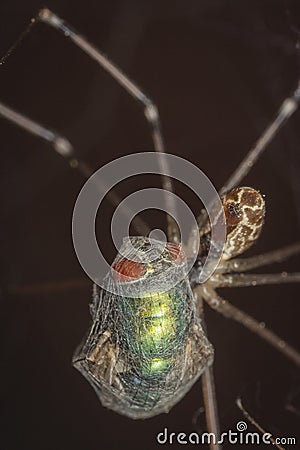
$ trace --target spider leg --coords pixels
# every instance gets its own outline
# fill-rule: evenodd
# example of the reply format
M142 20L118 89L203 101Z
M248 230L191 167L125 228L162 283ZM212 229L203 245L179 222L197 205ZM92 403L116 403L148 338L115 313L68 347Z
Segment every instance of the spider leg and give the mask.
M95 60L100 66L112 76L118 84L122 87L135 99L143 105L144 109L144 114L151 130L151 134L154 148L160 155L158 162L163 173L161 176L164 190L174 192L172 180L165 172L170 172L168 162L165 156L165 148L162 134L158 109L154 102L114 64L102 53L63 20L48 9L39 10L36 20L47 24L60 31L85 53L91 58ZM168 225L168 231L169 239L175 242L179 242L180 238L178 228L174 219L169 215L167 215ZM174 198L170 196L166 196L166 204L169 211L176 211Z
M216 391L215 387L213 365L211 365L205 369L201 377L202 389L203 397L205 408L205 413L206 421L209 431L212 431L216 436L220 436L220 429L218 415L218 411L216 397ZM206 324L204 318L204 314L203 303L202 298L196 287L193 292L196 304L198 311L205 333L207 333ZM222 447L216 444L213 447L214 450L218 450Z
M300 282L300 272L292 273L283 272L275 274L237 274L217 275L210 277L213 284L216 280L217 287L240 287L253 286L274 284L278 284Z
M242 400L240 397L236 400L236 404L243 414L246 419L256 428L260 431L261 434L271 434L267 432L250 414L245 408L242 402ZM282 446L276 443L275 439L271 436L270 437L270 441L274 446L280 450L286 450Z
M79 171L84 177L88 178L95 172L84 161L80 160L76 157L74 149L72 145L65 137L20 113L14 110L0 102L0 116L1 116L32 134L39 137L49 143L56 152L68 160L70 167ZM138 233L142 235L148 235L150 229L142 219L137 214L133 219L132 223ZM120 205L121 199L115 191L111 190L107 194L108 200L115 206ZM104 183L97 179L97 185L101 192L107 190ZM129 208L123 208L123 213L130 218L134 215Z
M203 286L198 287L204 299L212 309L216 310L224 316L233 320L239 323L267 342L289 359L299 366L300 366L300 353L272 331L266 327L264 322L260 322L248 314L233 305L218 295L214 289Z
M240 182L244 179L268 145L276 135L282 126L286 123L293 113L297 110L300 99L300 81L298 81L297 87L291 96L285 99L280 107L278 112L274 120L269 125L250 150L246 156L241 162L231 176L220 190L220 195L221 195L229 191L234 187L240 184Z
M215 387L213 366L209 366L204 372L201 377L202 389L205 407L205 414L207 426L209 430L215 430L214 433L215 436L220 436L220 431L218 415L216 396ZM214 444L213 449L218 450L222 448L219 444Z
M274 263L278 263L296 254L300 253L300 241L282 248L255 256L247 258L238 258L227 261L220 262L219 266L217 270L223 273L230 272L242 272L246 271L266 265Z
M300 252L300 243L296 243L274 251L248 258L239 258L221 262L215 273L238 272L243 272L248 270L277 262L278 263ZM44 293L57 293L67 291L71 289L84 289L90 284L89 280L81 279L51 282L40 284L34 284L19 286L9 286L5 289L12 295L32 295ZM278 281L281 283L284 282L294 282L299 280L297 273L288 275L284 272L280 274L268 274L268 279L272 275L273 284L275 283L274 278L279 277ZM258 277L261 275L255 275L255 280L248 281L248 277L246 280L244 275L238 282L241 283L245 281L251 285L256 284L264 284ZM234 279L234 283L238 283L237 276ZM226 286L229 281L226 274ZM239 288L242 284L235 284ZM224 282L224 277L222 277L221 282ZM296 274L296 280L293 278Z
M76 31L67 24L64 21L46 8L39 11L36 17L32 19L30 24L17 41L0 61L2 65L12 52L29 32L35 23L41 22L45 23L60 31L85 53L94 60L115 79L118 84L122 87L134 98L143 104L145 116L150 126L153 144L155 151L159 153L158 163L163 174L161 175L163 187L166 191L173 192L172 179L165 173L170 173L168 162L165 156L165 149L162 135L158 110L152 100L148 97L116 66L105 56ZM31 133L37 135L51 143L54 149L63 156L68 158L71 166L76 168L88 178L93 172L84 162L76 159L73 155L73 150L72 146L67 139L37 123L1 103L0 108L0 115L1 115ZM172 216L167 215L168 227L168 234L171 240L178 243L180 239L178 227ZM150 230L139 218L137 224L138 232L143 235L148 235ZM168 211L175 211L175 202L174 197L166 195L165 199ZM120 203L119 197L114 193L109 192L108 197L114 206Z

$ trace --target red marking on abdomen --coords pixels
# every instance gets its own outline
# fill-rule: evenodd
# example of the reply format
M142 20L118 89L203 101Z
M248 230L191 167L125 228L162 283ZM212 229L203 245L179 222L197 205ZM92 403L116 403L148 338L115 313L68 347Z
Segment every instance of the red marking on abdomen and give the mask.
M126 258L122 258L116 262L112 267L114 269L113 276L114 280L118 282L131 281L132 279L136 280L146 274L146 270L143 264L139 262L130 260Z
M184 252L181 247L181 246L178 245L173 243L167 243L166 246L170 252L171 255L173 260L176 264L180 264L186 261L186 256Z

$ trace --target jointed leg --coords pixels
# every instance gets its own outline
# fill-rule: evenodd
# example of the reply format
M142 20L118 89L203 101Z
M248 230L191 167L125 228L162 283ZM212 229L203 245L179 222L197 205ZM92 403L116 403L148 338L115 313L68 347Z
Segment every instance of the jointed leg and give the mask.
M222 298L212 289L207 288L204 286L200 286L196 289L199 289L205 300L212 308L228 318L234 320L244 326L267 342L289 359L299 366L300 366L300 353L265 326L263 322L258 321L248 314L242 311Z
M270 434L253 418L245 408L242 402L241 398L238 398L236 402L236 403L238 407L242 412L246 419L256 428L263 434ZM275 439L270 435L270 441L274 446L280 450L286 450L281 445L277 444Z
M288 246L272 251L248 258L240 258L234 259L227 261L221 262L218 267L218 271L223 273L230 272L243 272L266 265L274 263L278 263L283 261L296 254L300 253L300 242L297 242Z
M164 155L165 149L161 129L158 109L151 99L144 94L135 83L134 83L114 64L103 54L91 44L82 36L59 17L47 9L42 9L38 14L36 20L43 22L59 30L67 37L71 40L89 56L93 59L116 80L116 82L126 90L130 95L144 106L144 114L150 126L153 144L155 151L161 154L158 160L161 169L164 173L169 171L167 159ZM172 217L168 215L168 234L171 241L179 242L179 238L178 229L176 224ZM162 181L163 187L166 191L173 192L172 179L167 175L162 175ZM176 211L174 197L166 196L166 202L168 211Z
M292 273L282 272L283 273L271 274L236 274L218 275L212 276L210 280L213 283L215 280L217 287L240 287L253 286L274 284L278 284L300 282L300 272L296 273Z
M88 179L93 174L93 170L83 161L78 159L75 155L74 149L71 143L67 139L56 132L47 128L42 125L15 111L2 103L0 103L0 115L34 135L38 136L49 143L56 152L68 160L69 164L72 168L76 169ZM149 228L143 220L139 216L135 216L132 222L137 232L143 235L148 235L149 231ZM122 201L114 191L110 190L107 194L107 197L111 204L117 206ZM97 184L101 192L105 192L106 188L105 184L98 180L97 179ZM127 208L123 209L123 213L131 219L133 215L131 211Z
M93 59L116 80L118 84L124 88L130 95L144 105L144 113L151 129L151 134L155 151L160 154L158 161L162 172L169 172L168 162L165 156L165 150L160 125L159 113L155 104L118 68L105 56L76 31L48 9L42 9L32 21L25 31L13 46L9 49L7 53L0 61L2 65L11 53L30 30L35 23L43 22L62 32L67 37L70 39L89 56ZM0 111L2 115L28 131L41 137L51 142L56 151L62 154L71 150L68 141L56 134L25 117L2 104ZM173 218L168 215L168 234L171 241L179 242L179 234L177 225ZM173 192L172 179L167 175L162 175L162 180L163 188L167 191ZM166 202L168 211L175 211L175 204L174 197L166 196ZM78 169L86 174L90 172L89 168L81 162L75 160L73 164L82 166ZM149 232L143 232L144 236ZM116 204L115 200L112 204Z
M241 272L245 271L275 262L279 262L300 252L300 242L277 250L249 258L232 260L221 263L217 270L210 280L212 283L215 278L218 287L235 287L252 286L268 284L300 282L299 273L295 273L289 274L285 272L277 274L250 274L230 275L232 274L221 275L217 272ZM9 292L13 294L38 294L42 292L60 292L69 289L76 289L87 286L84 279L80 280L69 280L65 282L55 282L41 285L13 286L9 288ZM134 226L138 218L136 216Z
M205 409L205 414L208 432L212 433L216 436L220 436L220 431L218 411L216 396L216 392L214 379L213 366L209 366L202 375L201 379L202 385L202 390ZM205 333L207 331L205 322L203 306L203 301L196 287L193 291L195 300ZM221 446L218 444L211 444L210 448L216 450L220 450Z
M275 118L263 133L254 146L248 153L221 189L219 194L221 195L229 191L234 187L238 186L254 165L262 153L264 152L268 145L276 135L280 129L287 121L293 113L297 110L300 99L300 82L299 80L297 87L293 93L292 96L284 100Z
M215 387L213 366L209 366L204 372L201 377L202 387L205 409L205 414L208 432L210 433L214 433L214 436L220 437L220 430L217 405ZM218 444L213 444L212 449L216 450L220 450L222 447Z

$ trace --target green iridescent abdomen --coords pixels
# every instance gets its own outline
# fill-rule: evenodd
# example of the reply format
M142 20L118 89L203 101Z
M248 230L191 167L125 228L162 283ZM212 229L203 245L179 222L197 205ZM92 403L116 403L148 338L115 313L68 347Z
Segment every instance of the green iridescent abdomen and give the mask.
M86 340L78 350L73 360L75 365L91 383L104 406L134 419L148 418L167 411L184 396L203 371L213 361L213 350L202 330L200 321L196 312L193 295L187 274L187 260L180 246L172 243L166 243L143 237L126 238L104 281L105 289L95 287L94 300L91 309L93 321Z
M148 379L148 380L164 376L171 369L176 357L176 353L181 350L186 326L185 313L185 297L183 294L185 290L180 285L175 288L167 292L156 292L142 293L140 298L125 299L121 297L122 307L122 327L124 334L121 332L123 343L128 353L132 359L135 368L136 376Z

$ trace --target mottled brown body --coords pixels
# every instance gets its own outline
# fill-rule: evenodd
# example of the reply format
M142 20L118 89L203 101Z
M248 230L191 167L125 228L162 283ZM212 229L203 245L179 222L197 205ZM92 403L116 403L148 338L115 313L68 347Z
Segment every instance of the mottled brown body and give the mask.
M226 222L226 240L222 256L222 260L228 260L244 252L253 245L259 236L264 222L265 210L265 203L261 194L255 189L248 187L238 187L223 195L221 199L223 205ZM200 257L207 255L211 242L211 226L208 221L200 230L200 249L199 253Z
M253 244L259 236L264 222L265 210L265 203L261 194L255 189L248 187L240 187L232 190L221 198L225 212L227 236L222 258L226 260L234 257L244 252L253 245Z

